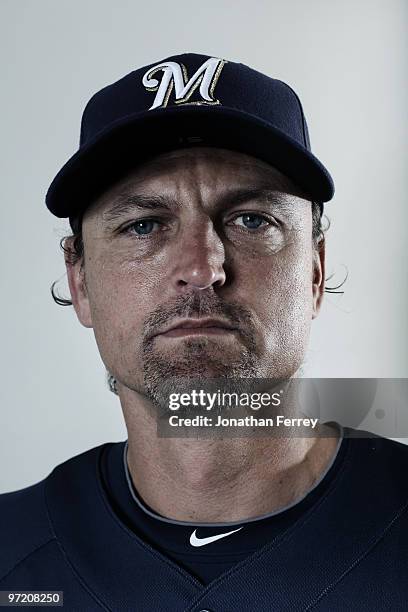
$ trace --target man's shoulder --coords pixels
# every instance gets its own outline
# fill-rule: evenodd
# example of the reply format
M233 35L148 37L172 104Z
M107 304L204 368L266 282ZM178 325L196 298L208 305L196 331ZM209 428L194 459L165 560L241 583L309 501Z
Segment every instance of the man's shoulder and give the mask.
M19 563L54 538L50 525L47 519L46 506L44 496L45 480L25 488L0 495L0 580Z
M19 564L56 538L49 516L47 504L47 487L54 474L61 470L69 471L89 463L105 444L103 444L74 456L56 466L46 478L32 485L15 491L0 494L0 580Z
M368 431L349 427L343 428L344 437L351 440L351 444L363 455L369 453L371 457L377 456L382 461L387 460L400 464L400 462L404 465L408 463L408 445L394 439L383 437Z
M343 427L344 438L350 438L354 440L365 440L364 448L367 447L379 452L382 454L394 456L408 461L408 444L403 443L395 439L384 437L366 430L359 429L348 427Z
M408 480L406 476L408 469L408 445L398 441L380 436L367 431L349 428L344 428L344 435L348 444L344 464L344 470L347 475L346 481L350 490L361 492L367 486L373 495L384 496L400 507L407 505L408 501ZM369 497L360 495L362 504Z

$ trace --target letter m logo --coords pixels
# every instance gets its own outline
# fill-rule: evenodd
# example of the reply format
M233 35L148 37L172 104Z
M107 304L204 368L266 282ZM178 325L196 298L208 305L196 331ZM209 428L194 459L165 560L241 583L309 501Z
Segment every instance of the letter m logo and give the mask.
M218 58L210 58L201 65L188 81L187 71L184 65L174 62L165 62L151 68L143 77L142 83L148 91L157 92L153 103L149 110L161 107L166 107L173 89L174 89L175 104L220 104L219 100L214 99L214 90L225 62L226 61ZM192 94L199 88L201 100L194 102L190 101ZM154 76L161 70L162 74L160 81Z

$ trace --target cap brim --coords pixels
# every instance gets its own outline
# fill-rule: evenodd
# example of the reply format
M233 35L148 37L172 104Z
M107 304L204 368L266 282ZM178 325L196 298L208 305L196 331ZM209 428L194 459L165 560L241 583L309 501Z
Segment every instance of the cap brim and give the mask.
M311 152L278 129L250 114L223 106L189 106L185 105L134 114L112 124L75 153L61 169L51 183L46 196L46 205L52 213L59 217L72 217L88 206L97 195L135 166L155 155L174 149L195 145L215 147L234 150L254 156L272 165L295 182L312 199L321 203L329 201L334 196L334 184L329 172Z

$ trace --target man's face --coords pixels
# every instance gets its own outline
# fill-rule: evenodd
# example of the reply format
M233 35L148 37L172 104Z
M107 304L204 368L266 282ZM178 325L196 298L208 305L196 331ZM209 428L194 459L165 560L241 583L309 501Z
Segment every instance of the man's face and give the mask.
M221 149L194 148L175 151L161 155L135 169L96 200L86 212L82 225L84 245L84 279L79 264L67 267L73 302L80 321L86 326L93 328L102 359L119 384L141 393L154 394L155 385L170 377L229 377L287 378L295 374L304 359L312 319L318 312L323 292L324 250L317 254L313 247L311 203L288 179L266 163L246 155Z

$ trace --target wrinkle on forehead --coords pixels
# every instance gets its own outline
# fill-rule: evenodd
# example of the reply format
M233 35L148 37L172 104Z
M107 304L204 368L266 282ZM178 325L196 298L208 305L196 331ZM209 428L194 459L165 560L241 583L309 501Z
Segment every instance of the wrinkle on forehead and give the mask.
M261 160L246 154L230 150L210 147L195 147L175 150L159 155L142 165L135 173L147 176L153 176L166 170L170 172L173 170L194 176L199 179L199 183L212 182L217 181L224 171L229 172L240 180L257 180L261 183L264 179L269 188L275 188L276 190L308 199L307 195L288 177L273 166ZM210 182L208 176L211 176Z
M256 187L260 189L266 189L294 197L294 201L300 198L310 202L310 198L289 178L274 167L259 159L239 152L209 147L195 147L175 150L155 156L131 171L93 202L86 214L88 215L91 211L105 209L116 195L123 193L136 193L140 189L144 190L146 185L164 195L170 190L175 194L181 194L187 190L190 197L194 197L197 203L204 205L229 187Z

